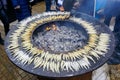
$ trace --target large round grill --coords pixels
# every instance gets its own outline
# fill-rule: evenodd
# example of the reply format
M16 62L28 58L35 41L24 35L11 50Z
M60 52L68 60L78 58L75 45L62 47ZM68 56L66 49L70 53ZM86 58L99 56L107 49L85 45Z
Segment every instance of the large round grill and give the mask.
M69 12L44 12L46 13L39 14L28 18L20 22L14 27L12 28L6 38L5 43L5 49L7 53L8 56L12 62L21 68L31 73L44 76L53 77L66 77L78 75L91 71L97 68L106 62L108 59L112 54L114 47L114 39L113 35L109 29L106 26L95 19L87 15L79 13L77 13L71 17Z

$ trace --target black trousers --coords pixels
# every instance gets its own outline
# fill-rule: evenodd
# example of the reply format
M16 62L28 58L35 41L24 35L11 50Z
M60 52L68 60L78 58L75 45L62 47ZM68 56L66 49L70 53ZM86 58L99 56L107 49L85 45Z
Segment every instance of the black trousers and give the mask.
M114 31L115 32L119 32L120 30L120 15L116 16L115 24Z
M9 30L9 21L7 16L4 10L5 9L0 9L0 18L4 26L5 34L6 36Z

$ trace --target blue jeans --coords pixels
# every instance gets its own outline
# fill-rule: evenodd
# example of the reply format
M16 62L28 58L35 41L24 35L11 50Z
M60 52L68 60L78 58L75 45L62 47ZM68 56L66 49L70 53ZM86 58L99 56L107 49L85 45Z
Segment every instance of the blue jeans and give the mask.
M45 0L46 7L46 11L50 11L51 4L51 0Z

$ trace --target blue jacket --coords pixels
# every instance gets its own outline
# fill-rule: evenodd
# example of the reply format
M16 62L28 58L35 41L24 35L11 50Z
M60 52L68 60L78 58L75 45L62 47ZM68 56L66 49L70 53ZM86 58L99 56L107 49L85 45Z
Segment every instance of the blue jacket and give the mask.
M104 12L105 12L105 15L116 16L120 15L120 0L107 0L107 1Z
M15 7L19 5L20 7L20 9L19 10L15 10L17 19L20 21L23 19L27 18L27 17L31 16L31 10L29 6L29 0L11 0L13 5L13 7Z

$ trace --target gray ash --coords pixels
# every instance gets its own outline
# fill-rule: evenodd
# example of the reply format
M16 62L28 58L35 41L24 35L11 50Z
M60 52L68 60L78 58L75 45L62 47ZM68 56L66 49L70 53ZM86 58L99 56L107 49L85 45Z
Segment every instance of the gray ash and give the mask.
M50 23L45 24L40 26L34 31L32 36L32 40L35 45L36 46L41 49L45 49L43 50L48 51L52 53L64 53L76 50L77 49L79 49L86 45L88 40L88 35L84 28L77 24L69 21L57 21L53 23L52 22Z

